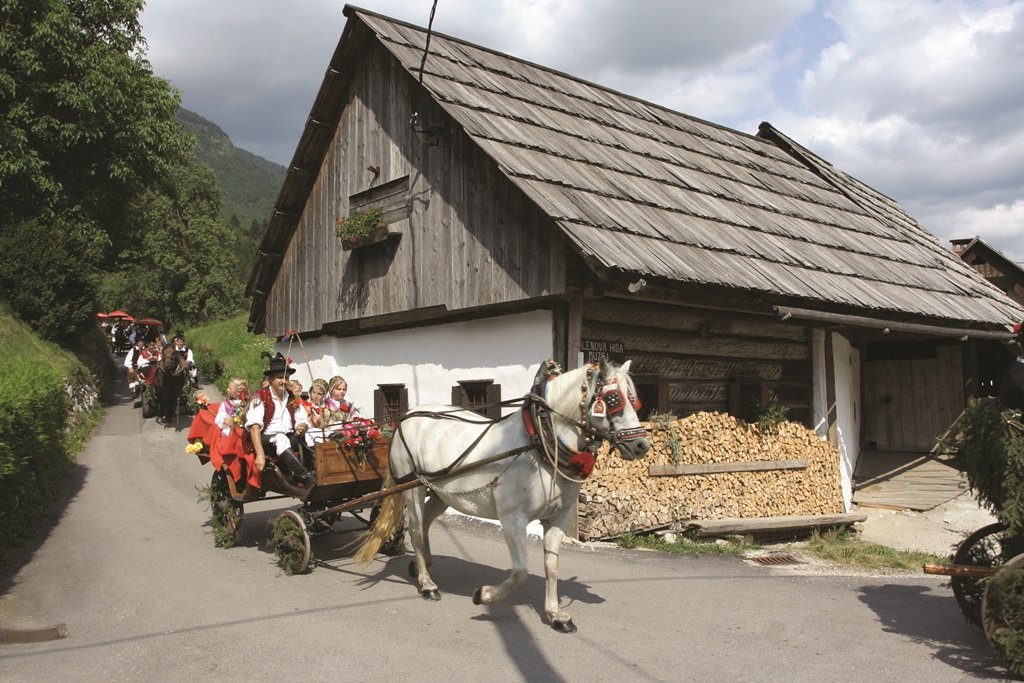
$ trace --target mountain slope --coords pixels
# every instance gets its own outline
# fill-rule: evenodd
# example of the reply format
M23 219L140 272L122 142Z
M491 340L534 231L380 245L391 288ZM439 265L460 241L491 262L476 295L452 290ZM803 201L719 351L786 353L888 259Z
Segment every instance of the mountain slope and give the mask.
M254 256L286 174L286 168L235 146L227 134L214 123L191 111L181 109L177 117L182 126L197 137L196 156L204 163L212 168L220 185L222 201L221 215L238 235L238 252L241 262L240 273L244 282L248 277Z

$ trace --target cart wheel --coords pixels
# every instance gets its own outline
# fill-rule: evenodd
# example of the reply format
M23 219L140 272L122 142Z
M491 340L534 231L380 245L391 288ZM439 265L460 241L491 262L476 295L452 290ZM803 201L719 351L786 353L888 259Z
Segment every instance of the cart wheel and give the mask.
M405 517L403 512L401 523L391 536L385 540L382 544L379 552L387 556L397 556L405 553ZM368 527L372 527L380 511L380 505L378 504L371 509L370 519Z
M305 525L300 515L293 511L286 511L271 522L271 537L270 542L279 566L289 575L300 574L307 571L311 558L310 538Z
M228 486L225 471L215 471L212 477L210 499L212 519L211 524L213 529L215 544L219 547L233 547L241 540L243 529L244 508L242 504L232 499Z
M1024 674L1024 644L1020 635L1024 629L1024 554L1018 554L1008 561L992 576L987 578L981 604L982 623L987 639L996 651L1002 664L1010 673L1019 678Z
M1021 539L1012 539L1007 536L1005 525L997 522L978 529L963 540L958 546L953 558L953 564L993 567L1002 565L1021 550ZM976 626L982 626L981 613L981 604L985 587L982 579L975 577L952 577L951 586L957 601L965 617Z

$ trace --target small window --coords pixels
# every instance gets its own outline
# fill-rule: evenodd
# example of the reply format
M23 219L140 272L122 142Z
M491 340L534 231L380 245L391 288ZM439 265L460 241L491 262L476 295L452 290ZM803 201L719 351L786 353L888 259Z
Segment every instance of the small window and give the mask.
M396 423L399 417L408 411L408 391L404 384L381 384L374 391L374 414L377 422L386 426Z
M768 392L767 387L759 378L735 378L728 386L728 400L729 414L736 418L743 420L749 423L756 422L760 407L768 404Z
M494 384L492 380L468 380L458 382L458 385L452 388L452 405L459 406L494 420L500 418L500 405L501 400L500 385Z

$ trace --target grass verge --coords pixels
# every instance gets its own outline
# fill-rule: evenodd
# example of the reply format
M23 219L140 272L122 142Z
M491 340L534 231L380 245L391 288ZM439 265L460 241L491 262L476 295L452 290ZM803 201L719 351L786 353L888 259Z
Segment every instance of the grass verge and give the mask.
M807 541L791 544L786 548L844 567L880 571L920 571L924 563L948 563L951 557L919 552L903 551L860 540L843 528L835 528L821 532L815 532ZM733 554L740 555L763 547L755 544L735 544L693 540L680 536L672 543L659 536L626 534L615 541L622 548L644 548L688 556Z

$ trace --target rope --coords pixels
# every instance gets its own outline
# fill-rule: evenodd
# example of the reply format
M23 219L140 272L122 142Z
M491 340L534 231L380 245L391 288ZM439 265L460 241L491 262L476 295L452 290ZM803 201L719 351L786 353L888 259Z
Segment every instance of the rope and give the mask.
M419 70L419 82L422 86L425 64L429 51L429 47L432 34L432 26L437 5L437 0L433 0L432 8L430 13L425 46Z

